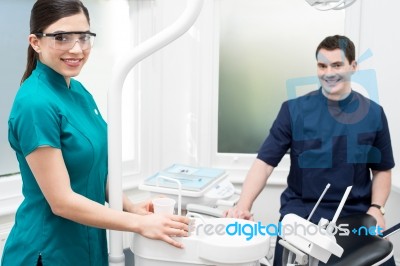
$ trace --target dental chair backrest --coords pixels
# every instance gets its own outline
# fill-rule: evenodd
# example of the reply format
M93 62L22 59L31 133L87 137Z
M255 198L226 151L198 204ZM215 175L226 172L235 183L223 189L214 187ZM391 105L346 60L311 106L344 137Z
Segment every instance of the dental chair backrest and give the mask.
M312 224L309 220L330 185L328 184L307 220L291 213L287 215L282 219L282 229L286 226L295 224L300 225L305 228L312 227L318 230L313 230L314 234L304 233L299 235L297 232L287 235L282 235L282 239L278 242L284 247L283 258L283 265L303 265L314 266L318 265L353 266L361 266L380 265L389 259L393 256L393 244L384 238L399 231L400 231L400 223L391 228L387 229L383 235L380 235L375 218L365 213L357 214L339 218L340 213L352 187L348 187L331 222L322 218L318 225ZM346 229L344 231L332 233L337 224Z
M338 218L338 224L345 225L349 225L346 227L350 230L348 235L343 235L337 234L336 236L337 244L341 246L344 250L344 251L341 257L332 256L326 264L321 262L318 265L342 266L346 266L350 265L354 266L371 265L380 265L389 259L393 256L393 246L391 242L378 235L374 235L373 232L364 230L356 230L362 228L366 228L373 229L378 224L374 217L365 213Z

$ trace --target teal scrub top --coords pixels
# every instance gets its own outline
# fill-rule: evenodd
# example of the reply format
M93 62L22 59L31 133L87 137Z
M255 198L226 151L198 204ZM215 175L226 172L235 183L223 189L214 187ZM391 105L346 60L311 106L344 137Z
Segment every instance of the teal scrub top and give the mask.
M53 214L28 165L25 157L40 146L50 146L61 150L69 174L71 186L73 191L101 204L105 204L107 172L107 128L91 94L77 81L72 78L68 89L65 78L41 62L37 62L36 68L31 75L21 86L16 96L9 119L9 141L16 154L19 163L23 184L22 191L24 199L17 211L13 228L7 240L3 253L2 266L19 265L36 265L39 256L41 256L43 265L93 265L97 266L108 265L106 231L77 223L60 217Z

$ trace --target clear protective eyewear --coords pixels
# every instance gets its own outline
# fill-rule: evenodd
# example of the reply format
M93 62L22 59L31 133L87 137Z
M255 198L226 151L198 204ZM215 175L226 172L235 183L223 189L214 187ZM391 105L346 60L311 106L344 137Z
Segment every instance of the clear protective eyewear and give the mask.
M78 41L82 50L90 49L93 45L96 34L91 32L60 32L58 33L35 33L36 36L41 37L47 37L51 38L51 44L54 49L66 51L71 50L75 45Z

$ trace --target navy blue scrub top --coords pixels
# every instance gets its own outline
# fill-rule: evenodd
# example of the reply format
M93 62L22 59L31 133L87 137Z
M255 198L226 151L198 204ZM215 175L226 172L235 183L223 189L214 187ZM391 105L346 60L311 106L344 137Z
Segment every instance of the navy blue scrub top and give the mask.
M101 116L92 96L78 81L72 79L68 88L64 77L42 63L37 62L37 66L31 75L21 86L16 96L9 119L9 141L16 154L20 167L23 184L23 193L24 199L16 214L14 226L7 240L4 250L2 261L2 265L6 266L15 265L36 265L39 254L42 258L43 265L108 265L106 230L86 226L63 218L53 214L49 205L41 191L27 163L25 157L40 146L48 146L61 149L69 175L72 189L76 192L100 204L104 204L106 195L107 163L107 135L106 124Z
M361 212L366 212L371 204L371 170L388 170L394 167L394 162L387 120L382 107L354 91L345 99L338 101L328 100L323 94L321 88L304 96L284 102L266 140L260 148L257 158L272 166L276 167L289 149L291 164L287 181L288 186L281 195L281 216L292 213L307 217L328 183L332 184L312 218L312 222L318 222L321 217L331 220L347 187L353 186L344 208L340 216Z

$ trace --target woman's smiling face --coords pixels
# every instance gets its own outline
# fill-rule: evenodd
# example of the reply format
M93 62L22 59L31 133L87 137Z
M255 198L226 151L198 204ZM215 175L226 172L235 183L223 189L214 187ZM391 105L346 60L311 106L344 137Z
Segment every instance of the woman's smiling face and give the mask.
M68 85L71 77L77 76L88 59L91 49L83 50L78 40L71 49L66 51L55 49L51 42L54 42L54 37L37 37L32 33L29 38L32 46L39 55L39 60L60 74L65 78ZM90 28L89 24L85 15L82 12L75 15L65 17L55 22L45 29L43 33L75 32L89 32Z
M335 100L340 100L346 97L351 91L351 78L352 74L356 71L357 65L355 61L350 63L344 54L342 50L337 49L330 51L325 49L321 49L318 53L317 60L317 74L321 84L323 93L328 99Z

